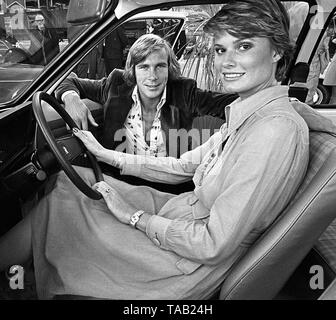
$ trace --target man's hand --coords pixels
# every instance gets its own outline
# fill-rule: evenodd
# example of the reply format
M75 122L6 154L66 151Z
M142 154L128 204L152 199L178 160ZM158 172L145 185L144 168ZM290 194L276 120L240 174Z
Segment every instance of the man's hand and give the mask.
M87 130L88 130L88 120L93 126L97 127L98 125L95 121L90 111L80 98L78 94L76 93L68 93L64 98L65 109L80 129Z

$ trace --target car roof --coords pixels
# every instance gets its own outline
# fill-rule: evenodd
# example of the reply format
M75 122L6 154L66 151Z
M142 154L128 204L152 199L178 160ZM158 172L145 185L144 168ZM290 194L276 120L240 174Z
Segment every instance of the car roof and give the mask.
M139 1L119 0L117 5L115 9L115 16L119 19L126 14L133 10L144 8L153 5L160 5L165 6L165 8L169 7L169 3L171 3L171 6L176 5L180 2L183 6L190 4L190 5L195 4L199 4L203 1L195 0L145 0ZM322 7L324 11L332 11L335 5L335 0L300 0L298 1L314 4L316 3L318 6ZM211 4L222 4L226 1L220 0L211 0ZM285 1L289 2L289 0L281 0Z
M156 9L158 10L153 10L142 12L131 17L129 20L151 18L176 18L185 19L187 15L187 14L181 11L164 10Z

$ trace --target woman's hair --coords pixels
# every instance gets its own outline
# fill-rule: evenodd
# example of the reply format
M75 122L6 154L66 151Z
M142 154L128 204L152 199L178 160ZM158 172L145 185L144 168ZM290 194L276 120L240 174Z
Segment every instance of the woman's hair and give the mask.
M163 49L166 51L168 58L168 79L173 80L179 78L181 74L180 66L173 50L168 42L157 35L153 34L144 34L136 40L130 49L128 54L124 71L123 76L125 80L128 84L132 85L136 84L135 73L135 66L144 60L152 53Z
M264 37L270 40L273 47L282 57L278 62L275 77L280 82L284 76L292 56L294 50L294 46L289 35L289 17L286 10L278 0L228 0L217 14L208 21L204 27L204 31L215 35L220 34L224 31L239 39L255 37Z

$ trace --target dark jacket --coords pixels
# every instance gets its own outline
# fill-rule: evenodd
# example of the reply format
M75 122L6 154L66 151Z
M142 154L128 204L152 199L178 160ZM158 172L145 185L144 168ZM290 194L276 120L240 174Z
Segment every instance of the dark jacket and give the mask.
M59 100L63 93L69 90L74 90L79 94L82 99L87 98L99 103L103 105L105 114L103 140L102 142L105 147L111 149L115 149L121 142L115 142L112 140L117 130L122 129L128 114L133 104L132 95L134 87L127 84L123 78L122 74L122 70L116 69L106 78L93 81L91 80L78 78L73 76L69 77L60 85L56 91L56 96ZM169 154L169 129L182 129L191 130L193 119L198 116L205 115L212 115L224 119L224 107L238 97L232 94L222 94L205 91L198 89L195 80L185 78L181 78L173 81L168 81L167 88L167 97L166 102L162 108L160 122L166 138L167 153Z
M122 25L119 27L113 31L105 38L105 42L103 56L104 59L121 59L122 61L123 55L123 50L124 50L128 43L128 39L125 34L125 31Z
M29 50L31 54L31 59L33 64L40 65L46 65L60 52L59 47L59 38L56 32L53 28L46 28L42 31L35 29L31 31L30 36L31 44Z

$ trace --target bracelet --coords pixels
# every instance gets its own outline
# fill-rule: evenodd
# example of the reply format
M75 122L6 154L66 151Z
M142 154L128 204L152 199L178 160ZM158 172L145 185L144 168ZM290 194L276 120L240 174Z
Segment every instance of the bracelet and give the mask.
M130 217L129 223L131 226L135 228L137 223L139 220L142 214L144 214L144 211L142 210L140 210L136 212Z

